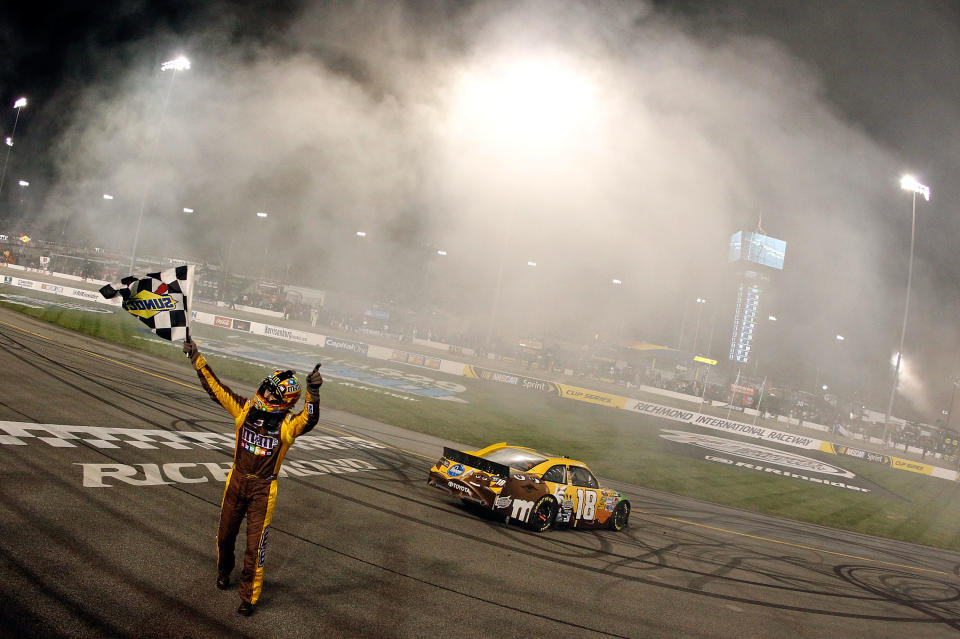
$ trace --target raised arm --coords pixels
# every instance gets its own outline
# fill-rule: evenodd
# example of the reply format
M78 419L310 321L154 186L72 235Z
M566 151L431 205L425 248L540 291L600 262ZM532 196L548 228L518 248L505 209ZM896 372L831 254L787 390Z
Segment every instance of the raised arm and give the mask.
M319 372L320 364L319 362L307 377L307 391L303 410L289 421L284 431L283 436L291 441L297 437L310 431L317 424L319 417L319 407L318 396L323 380Z
M199 350L195 342L188 335L184 342L183 351L190 359L198 375L202 385L212 399L226 409L233 418L238 417L247 401L245 398L235 393L218 379Z

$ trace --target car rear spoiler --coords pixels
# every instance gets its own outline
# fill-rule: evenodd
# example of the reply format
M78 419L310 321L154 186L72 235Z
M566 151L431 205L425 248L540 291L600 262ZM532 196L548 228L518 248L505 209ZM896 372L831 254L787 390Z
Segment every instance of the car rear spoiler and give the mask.
M510 470L509 466L447 447L444 447L443 452L444 457L454 462L470 466L499 477L505 478L509 478L510 474Z

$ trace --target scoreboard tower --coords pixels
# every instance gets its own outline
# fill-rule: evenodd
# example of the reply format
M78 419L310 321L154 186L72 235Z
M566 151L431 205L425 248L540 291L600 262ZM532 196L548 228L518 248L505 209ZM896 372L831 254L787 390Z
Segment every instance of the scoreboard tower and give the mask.
M756 231L737 231L730 238L728 262L733 265L738 283L729 354L729 360L744 364L749 362L762 294L769 289L774 275L783 268L787 242L765 235L759 223Z

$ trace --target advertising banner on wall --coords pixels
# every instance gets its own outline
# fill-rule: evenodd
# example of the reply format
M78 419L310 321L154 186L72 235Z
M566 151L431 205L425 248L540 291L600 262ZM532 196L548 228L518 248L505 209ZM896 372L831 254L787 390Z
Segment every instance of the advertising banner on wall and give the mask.
M540 391L544 391L553 393L558 392L557 385L553 382L518 375L484 368L477 366L469 365L464 367L463 376L474 379L481 379L511 385L525 390Z
M954 479L958 476L955 471L924 463L883 454L843 445L826 442L822 443L821 450L840 456L846 456L870 462L884 465L894 469L949 479Z
M364 343L341 339L327 336L325 339L324 344L324 348L330 348L335 350L354 353L359 355L366 356L368 351L368 345Z
M620 396L593 390L557 383L556 386L559 394L562 398L597 404L619 408L623 408L627 402L627 398Z
M407 364L431 369L435 370L439 370L441 366L441 359L427 356L421 354L411 353L394 349L390 355L390 360Z

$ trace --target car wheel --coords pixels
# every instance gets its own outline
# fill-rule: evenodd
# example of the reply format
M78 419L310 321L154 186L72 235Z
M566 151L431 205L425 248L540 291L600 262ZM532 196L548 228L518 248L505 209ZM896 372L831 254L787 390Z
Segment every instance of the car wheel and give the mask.
M615 531L621 531L627 527L630 513L630 506L629 502L621 501L616 506L611 516L609 524L609 528Z
M534 532L544 532L550 528L554 521L557 513L557 505L554 499L550 496L542 496L535 504L531 512L527 527Z

